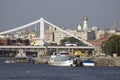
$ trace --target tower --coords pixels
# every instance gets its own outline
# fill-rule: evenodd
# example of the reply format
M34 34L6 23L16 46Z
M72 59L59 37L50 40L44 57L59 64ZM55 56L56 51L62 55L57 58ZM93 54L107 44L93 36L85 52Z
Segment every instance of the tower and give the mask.
M81 31L82 31L82 27L80 23L78 26L78 30L77 28L78 32Z
M43 46L44 44L44 19L42 17L40 20L40 45Z
M113 30L117 31L116 30L116 21L114 21L113 28Z
M83 23L83 31L85 31L89 28L87 27L88 25L87 26L88 19L86 15L83 20L84 20Z

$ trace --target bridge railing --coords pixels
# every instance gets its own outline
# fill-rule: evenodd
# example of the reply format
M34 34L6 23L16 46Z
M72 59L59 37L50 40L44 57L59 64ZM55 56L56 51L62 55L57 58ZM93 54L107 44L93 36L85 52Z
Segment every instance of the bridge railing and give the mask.
M0 46L0 49L5 48L74 48L79 49L77 48L84 49L94 49L94 47L92 46Z

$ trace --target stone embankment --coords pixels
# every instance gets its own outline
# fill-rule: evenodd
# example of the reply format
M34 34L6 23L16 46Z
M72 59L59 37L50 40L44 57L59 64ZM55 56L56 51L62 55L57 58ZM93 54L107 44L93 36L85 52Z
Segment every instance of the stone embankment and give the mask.
M120 67L120 57L80 57L81 60L91 59L95 61L95 66L111 66ZM50 56L42 55L44 56L40 56L37 63L42 63L47 64L48 60L49 62ZM14 62L13 61L13 59L15 63L25 62L25 60L15 60L12 58L0 58L0 60L6 60ZM35 62L36 62L36 61L35 60ZM27 62L26 61L26 63L27 63Z
M50 58L50 56L46 56L42 55L44 56L40 56L38 60L39 63L46 63L44 64L48 63L48 62Z
M98 66L113 66L120 67L120 57L96 57L92 59L95 61L95 65Z
M81 57L80 59L82 60L91 59L95 61L95 66L113 66L120 67L120 57ZM43 56L39 59L39 63L47 63L50 57L51 56Z

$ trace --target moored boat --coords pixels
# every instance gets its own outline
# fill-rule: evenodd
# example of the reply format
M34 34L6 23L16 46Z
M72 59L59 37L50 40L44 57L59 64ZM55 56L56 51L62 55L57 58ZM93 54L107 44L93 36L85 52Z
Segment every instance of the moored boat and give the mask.
M87 59L89 60L83 60L83 66L95 66L95 62L93 60Z
M51 55L50 60L48 62L49 65L58 66L75 66L74 61L69 55L68 57L68 53L64 52L59 52L61 53L53 53L53 55Z

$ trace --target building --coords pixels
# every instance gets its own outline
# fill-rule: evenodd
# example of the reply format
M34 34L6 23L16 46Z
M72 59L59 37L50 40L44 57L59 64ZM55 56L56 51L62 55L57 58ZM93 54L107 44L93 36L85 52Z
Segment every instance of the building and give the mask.
M83 20L83 31L87 31L88 29L88 19L86 15Z
M63 27L60 28L62 29L81 39L83 40L90 41L95 41L96 45L97 43L97 41L102 40L100 41L104 41L104 38L106 38L106 40L111 36L117 34L115 35L120 35L120 32L116 30L116 25L115 21L114 24L112 28L112 29L106 31L104 30L99 29L99 28L94 26L91 28L88 27L88 18L86 15L83 19L83 24L79 23L77 27L77 30L66 29ZM7 41L5 41L2 39L12 39L13 43L15 40L15 43L17 43L16 40L18 39L27 40L27 38L30 42L30 46L31 45L35 46L40 45L40 35L37 35L35 32L31 31L24 31L20 32L16 32L16 33L11 35L11 34L0 35L0 39L1 39L0 43L1 45L3 44L7 45L5 44L11 43L11 41L8 41L9 42L7 43ZM64 33L57 29L51 26L50 26L43 32L45 32L44 41L44 43L57 43L57 45L59 45L61 40L67 37L72 37L70 36L65 33Z
M0 39L0 45L8 45L8 40L6 39Z
M72 34L73 35L78 37L84 40L93 39L91 40L95 39L95 33L93 31L89 32L88 33L89 28L88 30L88 26L87 22L88 24L88 19L86 15L83 20L85 20L83 22L83 26L81 26L81 24L78 25L77 30L64 29L62 26L62 29ZM51 26L49 26L47 30L45 32L45 42L55 42L59 45L61 40L65 38L66 37L72 37L60 31L55 28L54 28ZM89 36L91 37L88 37Z

